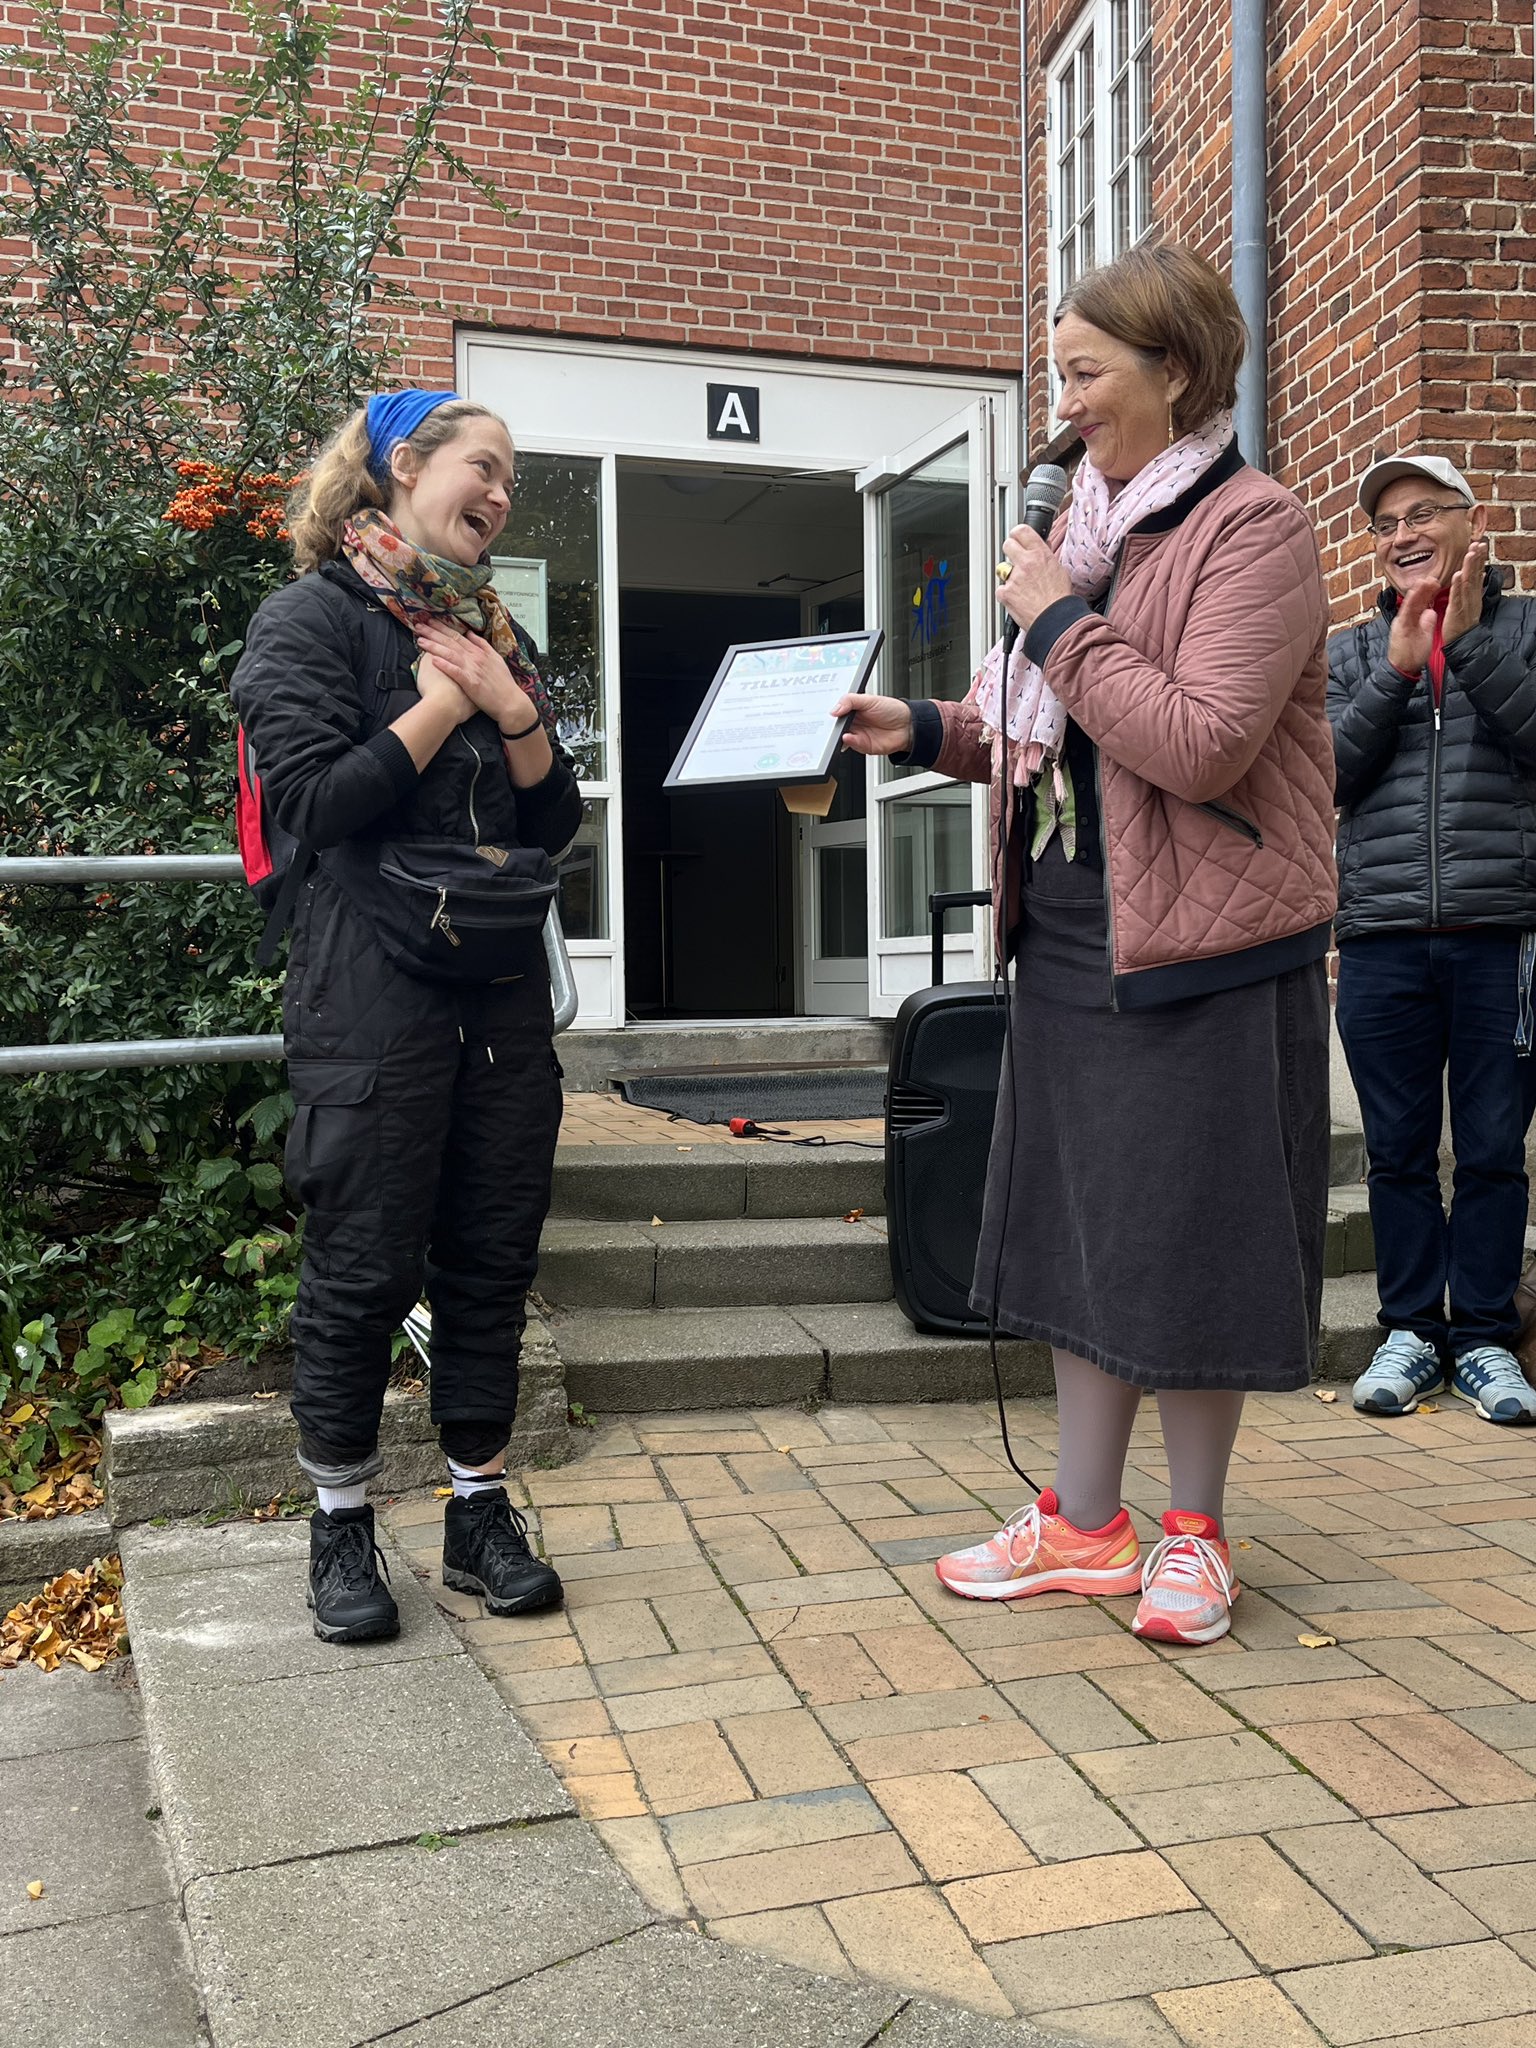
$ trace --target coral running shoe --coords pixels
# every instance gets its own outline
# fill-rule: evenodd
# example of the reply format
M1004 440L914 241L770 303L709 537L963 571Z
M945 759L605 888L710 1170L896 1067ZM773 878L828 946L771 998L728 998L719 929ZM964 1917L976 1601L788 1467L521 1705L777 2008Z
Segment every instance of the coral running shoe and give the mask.
M1163 1537L1148 1556L1142 1578L1142 1598L1132 1624L1134 1634L1150 1640L1197 1646L1214 1641L1229 1632L1231 1607L1240 1590L1232 1571L1229 1548L1214 1517L1176 1509L1162 1515Z
M1123 1508L1101 1530L1080 1530L1060 1515L1058 1496L1049 1488L1038 1499L1012 1516L992 1539L939 1558L935 1567L937 1578L954 1593L978 1600L1008 1600L1048 1591L1104 1596L1136 1592L1141 1584L1139 1543L1129 1516Z

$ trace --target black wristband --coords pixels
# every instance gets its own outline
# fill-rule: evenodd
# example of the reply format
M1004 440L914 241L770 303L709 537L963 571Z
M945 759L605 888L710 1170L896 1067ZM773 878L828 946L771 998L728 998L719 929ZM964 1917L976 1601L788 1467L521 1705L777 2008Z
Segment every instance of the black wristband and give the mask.
M502 732L502 737L506 743L516 743L531 737L540 727L542 723L540 716L536 713L534 720L522 730L515 733Z

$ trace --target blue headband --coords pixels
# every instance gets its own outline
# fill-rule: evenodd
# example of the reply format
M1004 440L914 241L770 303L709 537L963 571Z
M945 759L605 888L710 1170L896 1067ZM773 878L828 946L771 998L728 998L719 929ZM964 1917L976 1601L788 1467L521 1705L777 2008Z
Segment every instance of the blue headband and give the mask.
M387 471L390 453L399 442L409 439L427 416L439 406L460 400L456 392L407 389L399 392L376 395L369 400L366 409L366 422L370 448L370 466L375 474L381 476Z

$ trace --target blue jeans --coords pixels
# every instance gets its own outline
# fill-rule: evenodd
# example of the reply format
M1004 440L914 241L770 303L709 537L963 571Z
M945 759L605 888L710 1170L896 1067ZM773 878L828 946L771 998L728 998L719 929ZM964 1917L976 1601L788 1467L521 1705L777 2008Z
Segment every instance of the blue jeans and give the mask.
M1521 1271L1528 1203L1524 1140L1536 1105L1536 1056L1516 1055L1518 932L1488 928L1449 933L1402 932L1367 935L1341 945L1336 1020L1362 1110L1382 1325L1426 1337L1451 1358L1480 1344L1511 1345L1520 1327L1513 1299ZM1449 1217L1442 1203L1438 1166L1447 1075L1455 1172Z

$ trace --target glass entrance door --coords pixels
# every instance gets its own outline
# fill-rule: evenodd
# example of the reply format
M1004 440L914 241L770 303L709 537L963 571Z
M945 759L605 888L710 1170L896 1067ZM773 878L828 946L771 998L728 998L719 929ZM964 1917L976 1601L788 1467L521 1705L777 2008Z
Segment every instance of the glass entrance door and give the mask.
M863 757L840 752L834 770L838 788L826 817L800 819L799 921L801 934L801 1012L819 1016L862 1016L868 1013L867 776ZM809 589L802 595L802 631L808 634L858 630L865 625L864 578L861 573Z
M998 625L993 568L997 545L992 403L984 399L857 478L866 503L866 568L875 611L886 637L874 687L884 694L912 699L962 700ZM983 886L986 872L986 789L880 760L869 762L868 912L870 935L870 1011L876 1015L893 1015L905 995L930 983L930 893ZM989 919L967 910L947 920L946 979L981 979L989 970Z

